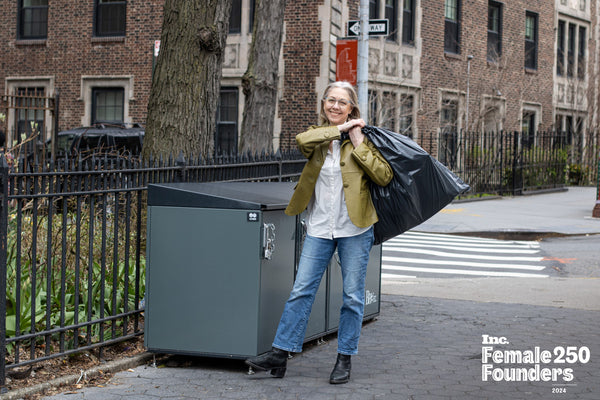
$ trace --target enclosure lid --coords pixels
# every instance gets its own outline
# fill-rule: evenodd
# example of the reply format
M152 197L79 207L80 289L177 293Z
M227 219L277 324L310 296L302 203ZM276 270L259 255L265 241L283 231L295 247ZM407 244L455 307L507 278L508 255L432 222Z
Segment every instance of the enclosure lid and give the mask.
M148 206L163 206L230 209L270 210L285 209L292 195L296 182L213 182L209 183L180 183L148 184Z

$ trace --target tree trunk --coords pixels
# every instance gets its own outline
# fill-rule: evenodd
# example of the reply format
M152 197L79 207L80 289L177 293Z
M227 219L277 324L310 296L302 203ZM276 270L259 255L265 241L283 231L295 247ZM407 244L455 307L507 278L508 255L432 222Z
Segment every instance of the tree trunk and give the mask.
M231 0L165 0L164 17L162 29L160 51L154 73L149 101L143 152L144 159L148 159L150 155L167 157L171 155L177 157L181 152L187 157L200 155L203 157L212 156L216 118L216 111L219 99L222 61L228 30Z
M240 142L240 152L260 152L264 150L271 153L273 149L273 130L277 97L278 72L280 51L283 33L284 15L286 0L256 0L255 4L254 29L247 70L242 80L245 102Z

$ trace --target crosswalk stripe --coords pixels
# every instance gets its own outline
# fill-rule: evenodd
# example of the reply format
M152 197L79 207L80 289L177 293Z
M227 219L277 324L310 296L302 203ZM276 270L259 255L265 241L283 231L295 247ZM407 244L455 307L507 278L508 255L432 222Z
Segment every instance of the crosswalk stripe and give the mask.
M393 246L391 250L388 246L388 252L396 252L413 253L424 254L442 257L459 258L475 259L486 260L509 261L515 261L538 262L542 260L542 257L523 257L497 256L483 255L465 254L446 252L432 250L422 249L418 249L407 247L401 247Z
M418 278L414 275L406 275L394 274L382 273L381 276L382 278L387 279L415 279Z
M429 244L428 242L418 241L402 240L404 241L386 242L386 248L388 249L403 246L408 246L417 248L421 247L460 251L473 252L500 253L523 254L534 254L539 252L541 250L528 247L525 248L521 247L516 247L504 246L504 248L478 247L473 247L469 245L455 245L457 244L447 245ZM436 241L435 243L440 243Z
M406 237L417 238L437 238L442 239L447 241L462 242L485 243L493 243L491 244L505 243L506 244L515 243L531 245L539 245L539 242L535 241L522 241L506 240L494 239L480 238L468 236L453 235L447 234L438 234L418 232L409 231L400 235L395 238L389 239L392 240Z
M483 263L464 261L456 261L434 260L414 258L382 256L382 261L411 263L418 264L443 265L472 267L487 268L516 269L529 270L544 270L544 266L519 264L487 263ZM388 264L384 267L388 268Z
M480 276L509 277L521 277L544 278L550 277L548 275L542 274L521 273L517 272L493 271L463 270L459 269L445 269L411 267L397 266L386 266L385 270L393 270L404 271L419 272L439 274L473 275Z
M535 242L534 243L524 242L500 242L496 243L492 242L472 242L456 240L453 237L447 240L442 238L433 238L429 239L421 238L406 238L398 237L389 240L387 243L391 244L402 243L413 243L417 244L424 243L433 243L451 246L465 247L499 249L507 248L510 249L539 249L539 243Z

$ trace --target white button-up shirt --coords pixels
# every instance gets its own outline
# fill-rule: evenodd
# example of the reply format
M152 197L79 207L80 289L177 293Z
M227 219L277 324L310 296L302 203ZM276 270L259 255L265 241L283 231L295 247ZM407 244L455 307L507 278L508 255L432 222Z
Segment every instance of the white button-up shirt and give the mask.
M341 155L340 151L341 143L338 139L332 142L333 151L329 149L317 180L313 195L307 207L308 212L307 223L307 234L314 237L330 239L341 237L347 237L359 235L367 231L371 227L360 228L353 224L349 217L344 196L342 176L340 165L340 159Z

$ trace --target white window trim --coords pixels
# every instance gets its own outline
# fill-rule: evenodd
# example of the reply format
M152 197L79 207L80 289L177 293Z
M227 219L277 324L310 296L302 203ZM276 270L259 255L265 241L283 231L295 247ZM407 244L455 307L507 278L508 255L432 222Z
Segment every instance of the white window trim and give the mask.
M45 97L50 97L54 96L55 86L55 80L54 76L33 76L29 77L5 77L5 95L8 95L12 93L18 88L39 87L43 87L45 92ZM6 132L6 147L11 147L14 140L11 135L15 131L16 123L15 118L16 120L15 112L9 112L7 116L7 126L8 132ZM45 113L45 119L46 123L44 136L46 140L50 139L51 133L54 126L54 119L51 111L47 110Z
M521 111L519 119L519 126L522 126L522 118L523 114L527 111L535 113L536 117L536 133L539 126L543 126L542 113L542 103L529 102L523 101L521 105Z
M481 103L481 132L485 132L485 121L486 109L489 107L498 109L499 117L500 119L497 125L498 131L502 131L504 128L504 124L506 117L506 99L503 97L493 96L487 95L483 95L483 99Z
M440 113L442 109L442 104L444 100L457 100L458 104L457 115L457 131L460 133L463 127L463 123L465 116L466 98L466 94L462 91L451 89L438 89L439 94L438 97L438 113ZM441 131L441 115L438 119L438 132Z
M134 80L133 76L81 76L81 92L79 100L84 102L84 115L82 116L81 123L82 126L91 126L92 106L92 89L99 87L122 87L124 90L124 102L123 123L133 123L129 114L129 105L130 101L135 101L133 89L134 89Z

